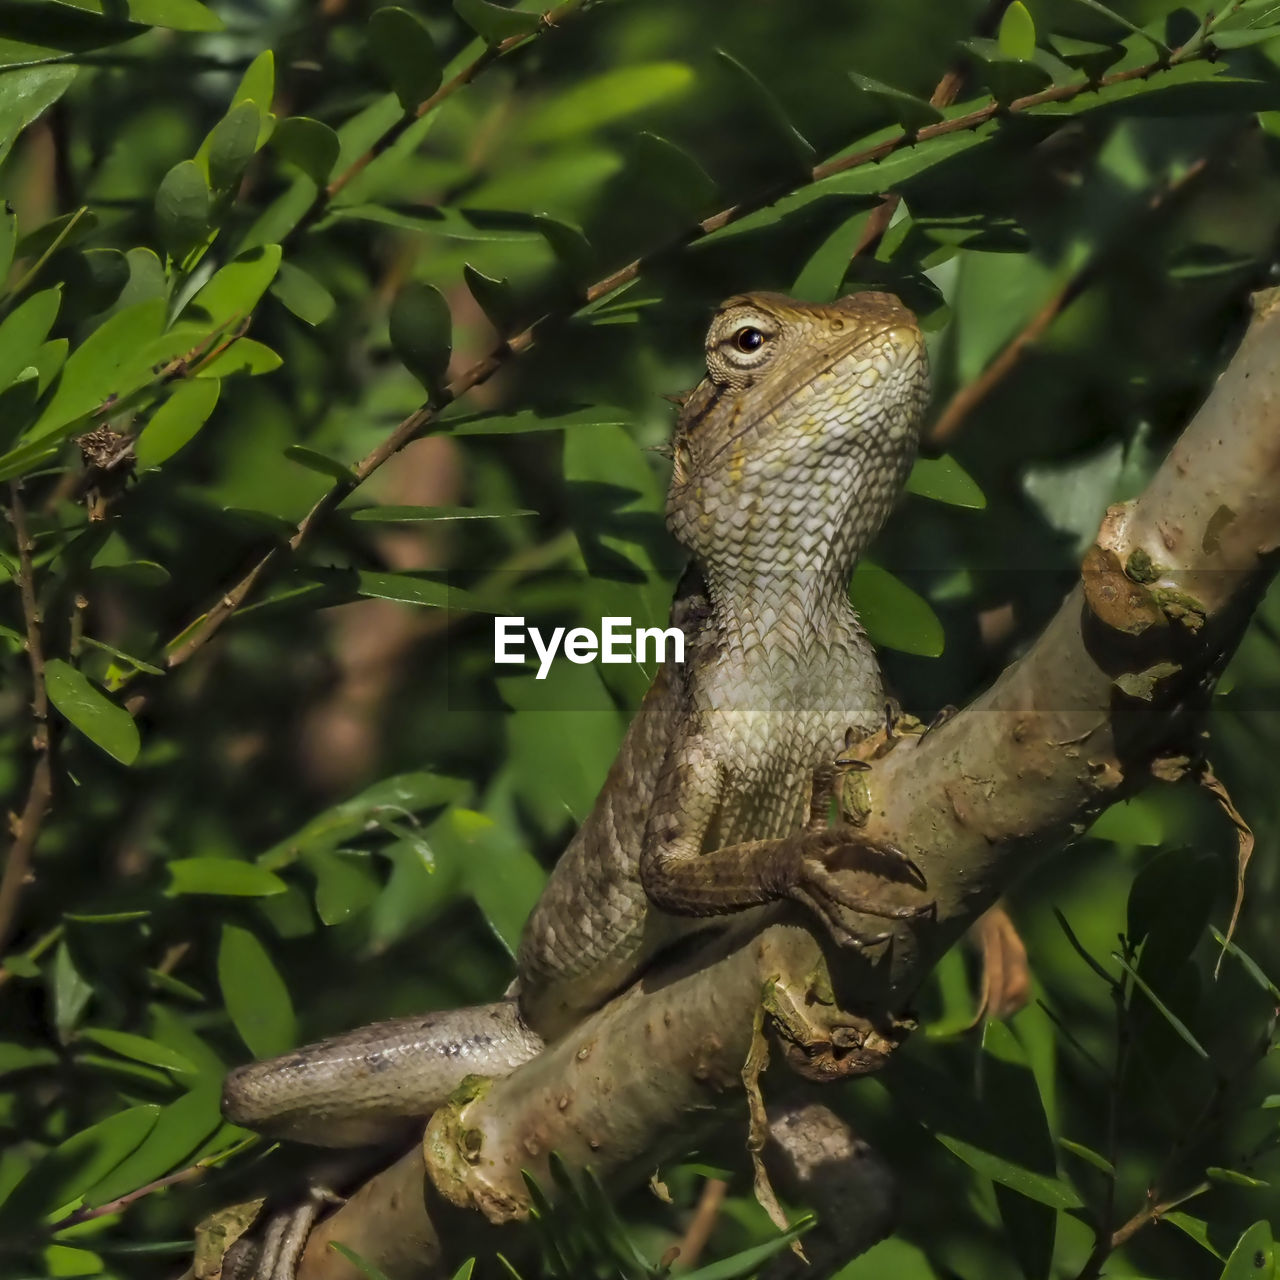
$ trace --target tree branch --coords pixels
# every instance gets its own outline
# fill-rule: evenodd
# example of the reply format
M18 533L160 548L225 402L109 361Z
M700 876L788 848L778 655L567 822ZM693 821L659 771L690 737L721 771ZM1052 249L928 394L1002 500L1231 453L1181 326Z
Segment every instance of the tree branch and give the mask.
M23 887L28 877L32 855L52 798L52 769L50 755L49 707L44 678L45 666L32 558L33 548L19 482L15 480L9 484L10 504L8 515L14 529L18 555L18 581L26 634L26 644L32 681L32 747L35 758L27 793L21 814L11 821L14 837L0 880L0 952L4 947L13 925Z
M741 1075L760 1001L794 1034L784 1045L790 1065L815 1078L855 1074L866 1067L848 1033L889 1026L951 943L1015 878L1076 835L1099 809L1154 779L1184 772L1195 749L1212 686L1277 565L1280 548L1280 293L1260 296L1251 326L1233 360L1140 499L1110 510L1078 584L1032 649L957 717L921 738L899 744L870 773L866 834L906 850L923 869L937 903L937 920L900 925L881 957L841 952L820 942L784 908L746 934L730 934L681 964L649 976L513 1075L481 1085L436 1113L423 1146L374 1179L312 1235L298 1280L348 1280L358 1274L327 1245L340 1239L397 1280L443 1276L462 1258L489 1250L527 1209L523 1168L548 1187L550 1151L615 1183L633 1179L666 1148L687 1141L691 1126L741 1113ZM825 972L837 1003L811 1002L805 1016L828 1022L804 1043L794 1038L796 1005L786 998L821 989Z

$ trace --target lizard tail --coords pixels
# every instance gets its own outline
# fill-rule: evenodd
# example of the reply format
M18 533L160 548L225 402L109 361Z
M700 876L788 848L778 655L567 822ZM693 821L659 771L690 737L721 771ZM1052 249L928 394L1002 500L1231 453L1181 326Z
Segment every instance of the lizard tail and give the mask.
M228 1074L223 1087L222 1112L229 1121L273 1136L329 1147L372 1145L399 1137L415 1121L422 1123L469 1074L501 1078L542 1051L545 1043L524 1024L513 998L490 1004L386 1021L304 1047L280 1057L236 1068Z

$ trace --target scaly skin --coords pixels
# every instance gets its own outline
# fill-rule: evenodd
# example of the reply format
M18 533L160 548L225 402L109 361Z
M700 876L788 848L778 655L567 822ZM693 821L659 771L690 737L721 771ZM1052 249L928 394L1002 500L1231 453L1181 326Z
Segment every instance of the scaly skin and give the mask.
M841 869L874 867L893 880L912 879L913 869L891 850L868 849L853 830L825 825L832 764L851 731L864 734L880 724L885 697L873 651L847 599L847 582L856 559L887 518L910 468L928 388L923 344L912 315L889 295L864 292L825 306L801 303L777 294L743 295L722 305L707 335L707 377L684 402L676 428L667 524L695 561L673 605L673 621L686 632L686 663L661 669L628 732L591 815L563 854L526 928L518 954L516 999L368 1028L230 1073L223 1099L229 1118L275 1134L338 1145L372 1139L400 1119L425 1116L468 1074L504 1075L635 979L657 952L679 938L767 902L789 897L810 908L843 944L862 945L877 940L846 913L899 917L927 910L926 905L881 907L873 894L853 892Z

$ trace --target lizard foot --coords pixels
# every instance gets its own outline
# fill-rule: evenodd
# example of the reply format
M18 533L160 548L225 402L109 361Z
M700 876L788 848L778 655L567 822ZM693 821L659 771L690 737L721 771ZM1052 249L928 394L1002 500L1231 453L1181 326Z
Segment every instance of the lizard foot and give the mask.
M787 894L819 915L841 945L863 948L880 944L892 937L888 931L870 934L852 928L844 916L844 910L890 920L915 920L934 917L937 904L888 902L880 892L856 888L847 882L847 872L870 872L897 884L905 882L922 891L928 885L921 870L911 858L896 847L870 843L848 826L809 832L798 846L798 855Z
M229 1249L223 1261L223 1275L229 1280L294 1280L311 1229L324 1206L343 1203L343 1199L324 1187L310 1186L305 1200L268 1217L259 1239L245 1236Z

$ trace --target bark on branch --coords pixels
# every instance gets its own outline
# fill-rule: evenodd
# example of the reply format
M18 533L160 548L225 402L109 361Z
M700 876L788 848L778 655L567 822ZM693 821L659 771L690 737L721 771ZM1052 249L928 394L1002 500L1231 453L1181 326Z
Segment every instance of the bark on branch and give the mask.
M703 1122L745 1121L741 1077L762 997L791 1064L813 1078L858 1073L892 1051L894 1014L906 1007L940 955L1020 874L1078 834L1100 808L1154 779L1180 776L1196 766L1208 696L1280 558L1280 290L1258 298L1252 323L1231 363L1140 499L1109 511L1078 584L1032 649L954 719L920 739L903 741L868 773L860 805L868 834L904 848L922 867L938 905L937 920L900 926L886 952L869 958L838 951L817 940L798 916L778 910L747 936L735 936L634 987L527 1066L450 1104L431 1121L424 1146L370 1182L312 1235L298 1280L345 1280L359 1273L327 1246L339 1239L396 1280L448 1276L463 1258L495 1248L527 1208L522 1168L548 1186L550 1151L615 1183L636 1178Z

